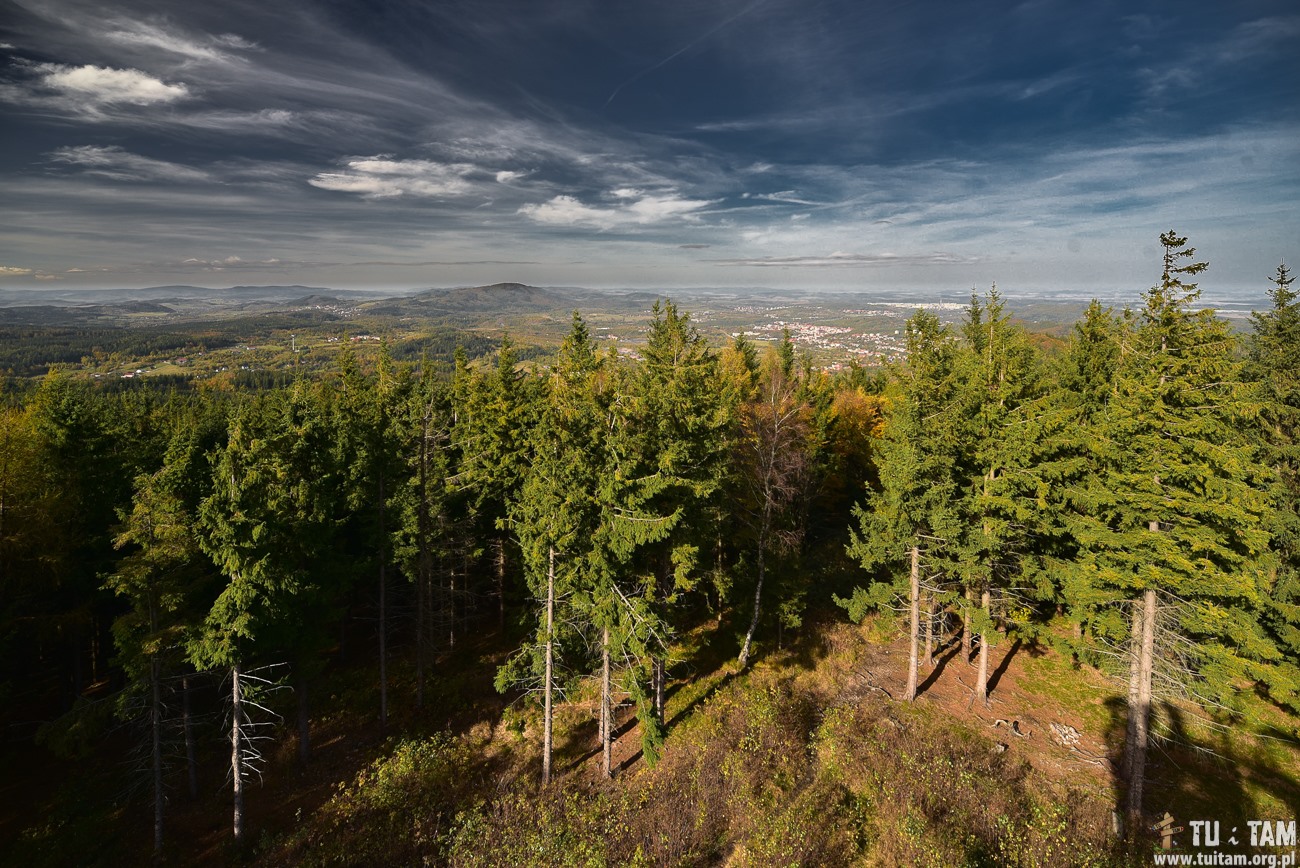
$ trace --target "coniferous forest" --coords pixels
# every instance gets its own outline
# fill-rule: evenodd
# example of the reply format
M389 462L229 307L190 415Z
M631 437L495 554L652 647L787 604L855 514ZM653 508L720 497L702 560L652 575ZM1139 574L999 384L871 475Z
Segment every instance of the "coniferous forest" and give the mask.
M0 412L0 679L7 723L6 856L10 864L263 864L634 865L1148 865L1157 820L1293 820L1300 809L1300 304L1285 264L1243 334L1198 302L1206 268L1186 239L1170 231L1127 308L1092 304L1062 342L1029 332L995 288L974 296L956 328L923 309L906 321L906 359L889 367L821 371L791 341L710 345L672 301L656 302L639 359L601 349L578 311L559 351L525 365L508 339L477 357L401 359L387 347L261 387L111 389L61 372L9 383Z

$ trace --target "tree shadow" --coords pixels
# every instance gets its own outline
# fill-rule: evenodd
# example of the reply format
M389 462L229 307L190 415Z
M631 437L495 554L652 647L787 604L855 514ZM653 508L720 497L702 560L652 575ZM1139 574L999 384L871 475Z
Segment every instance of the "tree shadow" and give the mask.
M595 740L595 747L575 758L565 766L566 770L571 770L600 755L603 747L599 742L599 724L597 720L595 733L590 731L590 724L584 724L566 740L566 753L570 753L572 747L586 740ZM611 741L616 742L636 727L637 719L634 712L635 704L630 700L625 699L613 705L612 712L615 721L617 721L621 710L625 708L633 708L633 713L621 724L616 725L612 733Z
M1012 644L998 665L993 671L988 679L987 688L990 694L995 690L1001 679L1009 667L1011 661L1015 654L1023 647L1023 641L1018 637L1014 639Z
M1300 812L1300 743L1289 733L1265 726L1261 732L1252 732L1242 720L1203 717L1168 701L1157 702L1152 709L1143 804L1144 815L1148 820L1169 813L1177 825L1188 829L1190 820L1218 821L1224 852L1244 852L1249 842L1248 820L1267 819L1280 813L1276 803L1286 806L1282 813L1293 816ZM1110 714L1105 736L1115 808L1121 817L1125 814L1128 780L1122 765L1128 718L1127 700L1123 695L1112 695L1103 702ZM1158 839L1145 822L1143 828L1126 830L1132 843L1142 848L1157 845ZM1174 836L1174 846L1191 844L1189 830ZM1291 743L1288 747L1267 743L1272 738ZM1229 842L1235 831L1238 845Z
M918 685L917 692L918 697L922 695L938 681L950 661L960 653L960 643L955 643L938 657L935 666L923 681Z
M728 670L721 678L688 704L676 712L666 723L666 727L669 731L700 706L707 701L724 687L736 676L735 672Z

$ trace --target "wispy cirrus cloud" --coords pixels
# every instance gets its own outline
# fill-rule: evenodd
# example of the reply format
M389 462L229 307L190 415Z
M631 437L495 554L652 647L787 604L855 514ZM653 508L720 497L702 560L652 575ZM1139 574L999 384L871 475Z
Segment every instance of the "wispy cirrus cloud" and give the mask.
M128 18L119 18L109 22L107 29L102 32L102 38L111 42L134 49L159 50L191 60L214 62L226 62L235 58L231 51L256 49L255 44L233 33L206 35L196 38L189 36L161 22L142 21Z
M212 180L209 173L187 166L130 153L119 147L83 145L62 147L50 152L49 159L54 162L79 167L87 173L114 180L129 181L202 182Z
M823 256L794 256L704 260L715 265L753 267L845 268L879 266L920 265L951 265L970 264L979 261L978 257L944 252L937 252L912 254L874 253L850 253L837 251Z

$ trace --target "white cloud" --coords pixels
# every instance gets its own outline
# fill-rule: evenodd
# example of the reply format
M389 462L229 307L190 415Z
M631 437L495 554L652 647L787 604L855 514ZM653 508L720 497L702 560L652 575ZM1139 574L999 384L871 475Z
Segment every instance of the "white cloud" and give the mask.
M620 226L653 224L674 218L697 219L697 212L716 201L687 199L674 192L654 194L631 188L616 188L609 194L621 203L612 207L595 207L584 204L573 196L559 194L546 203L524 205L517 212L539 223L554 225L591 226L602 229L610 229Z
M124 104L140 106L175 102L189 95L188 89L183 83L169 84L136 69L120 69L87 65L77 67L58 64L42 64L37 67L41 75L41 84L81 103L83 107L93 109L103 105Z
M17 276L24 276L32 274L32 270L27 268L0 265L0 276L10 277Z
M146 181L157 180L184 182L206 181L211 179L207 173L190 167L130 153L118 147L76 146L59 148L48 155L53 161L83 167L87 173L116 180Z
M785 267L832 268L903 265L969 264L979 260L975 257L943 252L916 254L900 254L885 253L865 254L836 251L824 256L793 256L707 260L718 265L757 267Z
M520 179L526 176L526 172L503 170L496 173L495 178L498 183L507 184Z
M157 24L127 20L112 21L113 28L102 35L107 40L132 47L155 48L195 60L222 61L232 58L225 49L246 49L255 48L253 44L234 34L224 34L199 40L189 38Z
M467 176L480 170L471 164L457 163L449 164L426 160L394 160L381 157L370 157L347 162L347 171L335 173L320 173L308 181L311 185L325 190L356 193L365 198L391 198L405 195L434 198L446 198L463 196L471 192L473 187Z

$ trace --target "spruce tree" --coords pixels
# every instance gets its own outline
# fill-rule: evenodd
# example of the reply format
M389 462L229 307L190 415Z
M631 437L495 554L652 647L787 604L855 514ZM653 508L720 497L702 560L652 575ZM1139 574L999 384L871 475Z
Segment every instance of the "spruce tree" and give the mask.
M1141 817L1152 704L1156 692L1178 692L1213 703L1230 703L1238 679L1258 677L1263 663L1277 655L1257 618L1261 597L1259 558L1267 543L1261 483L1267 470L1258 463L1243 424L1258 410L1247 390L1232 331L1212 311L1192 308L1200 293L1186 278L1206 270L1185 239L1170 231L1160 237L1164 251L1161 281L1149 291L1135 324L1122 336L1124 347L1104 421L1095 428L1092 449L1096 471L1067 494L1075 511L1070 526L1079 546L1077 583L1090 585L1096 604L1091 627L1098 636L1128 643L1128 725L1124 771L1128 781L1127 811L1136 820Z
M1033 569L1028 562L1037 516L1035 510L1036 491L1030 470L1034 451L1032 446L1039 416L1038 359L1022 327L1014 325L994 285L982 304L974 296L963 333L966 340L959 367L959 399L964 420L959 472L963 480L960 504L963 530L952 571L970 599L980 601L970 620L970 632L979 634L979 656L974 699L987 704L990 653L994 622L993 599L1020 592L1025 575Z
M947 584L960 531L956 509L959 487L958 466L960 421L956 399L956 344L951 331L932 314L920 309L906 324L907 361L895 391L888 394L889 406L877 455L880 491L870 493L867 504L855 506L848 551L867 571L883 570L885 580L866 589L857 588L850 599L836 599L856 622L870 609L886 605L901 595L908 601L909 647L908 679L904 699L913 700L917 691L920 612L923 585L942 602L950 597Z
M1277 266L1269 292L1272 308L1253 314L1254 337L1250 357L1252 372L1260 387L1262 406L1258 427L1264 447L1261 458L1275 473L1270 492L1272 510L1268 521L1272 539L1264 619L1284 655L1269 671L1267 685L1274 698L1295 708L1300 707L1300 439L1300 295L1290 287L1294 280L1284 262Z

